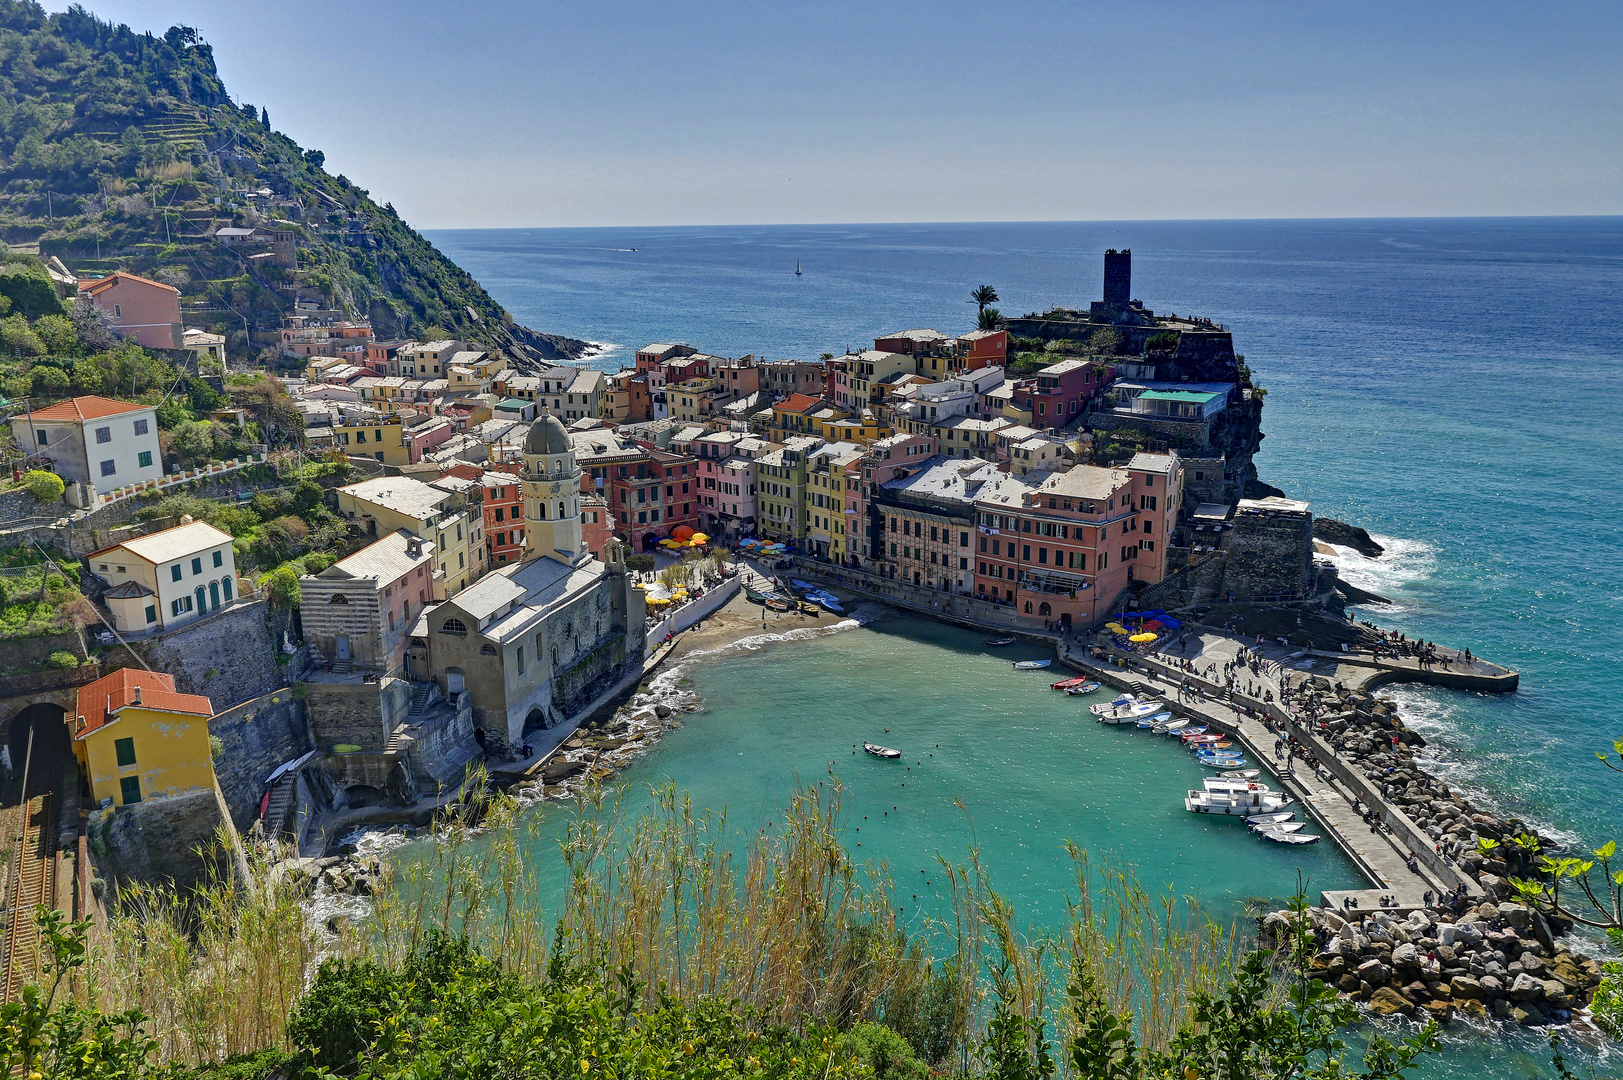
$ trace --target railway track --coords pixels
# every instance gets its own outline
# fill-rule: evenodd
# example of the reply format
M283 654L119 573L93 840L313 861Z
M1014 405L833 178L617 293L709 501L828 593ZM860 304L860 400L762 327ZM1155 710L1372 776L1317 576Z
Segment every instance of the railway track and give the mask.
M38 973L38 928L34 916L38 905L55 906L57 901L57 844L56 801L54 795L46 794L31 799L8 814L7 837L14 845L6 872L6 899L3 934L0 938L0 959L3 969L0 1001L14 1001L23 987L35 979Z

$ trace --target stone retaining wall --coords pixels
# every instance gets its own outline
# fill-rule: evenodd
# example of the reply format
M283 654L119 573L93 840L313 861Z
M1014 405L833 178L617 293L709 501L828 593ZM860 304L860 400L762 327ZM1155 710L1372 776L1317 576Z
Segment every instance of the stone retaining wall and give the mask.
M212 788L185 795L154 799L97 812L91 818L91 846L109 862L115 880L154 883L168 879L183 888L201 881L210 869L219 870L227 864L217 842L217 830L231 827L224 801L217 789Z
M303 702L294 699L290 690L255 698L215 715L209 722L210 736L220 738L221 750L214 763L217 781L236 828L245 831L257 817L260 799L265 789L265 780L277 767L314 749Z
M154 669L174 674L179 691L207 696L218 710L262 696L286 686L289 669L277 663L280 637L265 600L257 600L239 604L154 638L130 642ZM121 650L115 649L108 657L116 663L127 662Z

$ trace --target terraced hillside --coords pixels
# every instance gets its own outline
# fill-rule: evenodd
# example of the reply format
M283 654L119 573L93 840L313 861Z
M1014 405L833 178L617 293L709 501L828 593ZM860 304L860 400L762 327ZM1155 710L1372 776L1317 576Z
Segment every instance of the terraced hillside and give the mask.
M578 357L587 343L521 327L479 284L367 192L323 169L324 156L271 129L266 110L231 100L215 67L212 50L192 28L174 27L160 37L100 21L78 7L51 15L31 0L0 0L0 240L59 258L82 277L118 268L167 281L182 289L187 324L223 331L237 354L257 352L298 299L372 318L380 336L458 336L507 352L522 364ZM258 230L249 243L217 235L219 228Z

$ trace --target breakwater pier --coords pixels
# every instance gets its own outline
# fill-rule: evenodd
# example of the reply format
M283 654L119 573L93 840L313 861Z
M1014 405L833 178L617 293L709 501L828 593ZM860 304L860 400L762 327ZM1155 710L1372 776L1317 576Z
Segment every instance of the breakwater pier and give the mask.
M1321 895L1321 904L1338 907L1350 897L1361 908L1377 908L1385 896L1400 909L1420 908L1428 891L1436 898L1465 887L1469 895L1480 895L1480 887L1437 855L1428 836L1365 779L1344 766L1322 741L1277 704L1245 695L1233 700L1219 683L1180 670L1161 658L1130 654L1104 647L1105 659L1095 657L1092 647L1065 641L1058 646L1061 661L1121 688L1157 695L1216 730L1227 732L1322 826L1327 837L1341 848L1370 882L1371 889L1359 892L1338 891ZM1279 734L1265 726L1261 717L1272 715L1278 728L1311 749L1326 767L1316 772L1305 765L1288 769L1272 752ZM1355 806L1380 815L1381 827L1373 827ZM1213 652L1198 655L1222 658L1221 643L1234 644L1228 639L1215 639ZM1278 675L1260 677L1279 699Z

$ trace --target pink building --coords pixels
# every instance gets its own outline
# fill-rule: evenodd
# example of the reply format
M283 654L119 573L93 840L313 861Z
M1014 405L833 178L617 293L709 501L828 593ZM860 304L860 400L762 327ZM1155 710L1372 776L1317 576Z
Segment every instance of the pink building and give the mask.
M766 452L768 443L751 435L728 431L711 433L693 440L689 452L698 459L700 518L701 529L717 537L729 535L739 539L754 533L758 515L756 491L755 458Z
M88 298L111 317L114 329L122 336L145 347L161 349L181 349L184 341L179 302L179 291L172 286L120 271L116 271L102 279L79 282L79 294Z
M846 504L844 508L846 545L852 565L877 571L877 556L872 550L880 519L872 501L874 492L885 483L918 469L922 463L936 454L939 443L933 435L899 433L873 443L859 460L846 466Z

